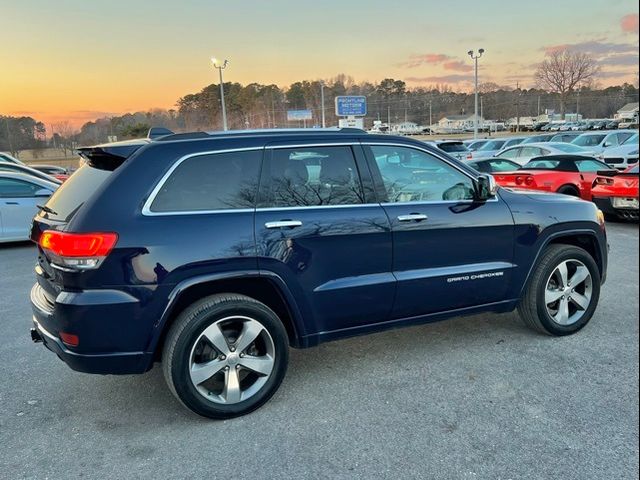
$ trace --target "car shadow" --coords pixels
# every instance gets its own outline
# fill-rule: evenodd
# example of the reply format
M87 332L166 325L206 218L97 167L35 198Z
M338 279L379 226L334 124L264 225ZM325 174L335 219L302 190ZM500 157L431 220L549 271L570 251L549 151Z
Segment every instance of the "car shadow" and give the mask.
M452 320L427 324L330 342L313 348L290 351L290 362L288 372L278 392L267 404L250 416L261 416L260 412L272 412L279 416L287 413L302 391L311 395L318 389L323 391L344 380L345 375L366 382L372 381L379 372L383 376L386 370L399 361L409 359L416 367L446 361L439 357L456 350L463 352L476 349L501 348L510 343L529 343L534 338L545 342L549 337L536 334L527 329L515 314L478 315L458 318ZM99 397L100 409L106 412L122 411L123 424L138 423L143 419L149 428L156 422L163 425L176 423L197 424L208 421L190 412L175 399L165 384L160 364L155 364L152 370L142 375L101 377L78 374L78 381L92 383L90 388ZM118 428L107 423L97 428ZM355 382L351 388L358 388Z

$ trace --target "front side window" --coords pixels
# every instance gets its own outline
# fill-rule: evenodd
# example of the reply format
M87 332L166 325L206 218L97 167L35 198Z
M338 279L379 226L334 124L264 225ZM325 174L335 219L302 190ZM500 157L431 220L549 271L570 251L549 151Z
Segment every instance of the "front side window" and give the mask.
M406 147L384 146L371 146L371 150L378 168L382 177L386 197L383 201L394 203L429 201L453 201L472 200L474 196L474 185L470 178L452 166L426 152Z
M43 188L32 183L14 179L6 178L0 178L0 198L23 198L34 197L36 192Z
M592 146L596 146L600 144L604 139L606 135L584 135L576 138L573 142L576 145L585 147Z
M199 155L189 158L180 163L161 187L151 205L151 212L188 212L251 208L255 206L258 180L262 156L262 150Z
M288 207L354 205L364 203L360 180L351 146L327 146L278 149L273 149L270 165L270 171L266 174L264 207Z
M517 170L521 168L520 164L506 160L499 160L495 159L497 160L492 160L488 162L490 166L486 171L487 173L500 172L509 172Z

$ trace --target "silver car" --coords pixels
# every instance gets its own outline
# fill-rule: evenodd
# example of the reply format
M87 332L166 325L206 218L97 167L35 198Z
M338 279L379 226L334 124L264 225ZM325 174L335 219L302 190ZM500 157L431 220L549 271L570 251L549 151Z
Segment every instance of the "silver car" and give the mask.
M496 158L507 159L522 165L524 165L534 158L551 155L563 155L567 154L594 157L595 153L589 150L572 144L559 142L541 142L514 146L503 150L495 156Z
M39 208L38 205L44 205L52 194L58 188L59 184L21 173L0 171L0 243L14 241L28 240L31 223Z
M617 147L605 149L604 152L598 155L598 159L602 160L610 166L620 170L625 170L630 166L638 163L639 157L639 136L638 133L629 138L621 145Z

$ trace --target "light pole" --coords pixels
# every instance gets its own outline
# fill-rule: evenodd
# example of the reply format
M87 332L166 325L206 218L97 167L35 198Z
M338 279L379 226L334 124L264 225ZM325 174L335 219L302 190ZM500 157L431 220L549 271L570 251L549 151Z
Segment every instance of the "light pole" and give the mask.
M483 54L485 50L482 48L480 48L477 55L473 50L468 51L468 55L474 60L475 64L475 104L474 127L474 139L477 138L478 130L478 60Z
M325 103L324 90L325 86L324 81L320 80L321 98L321 116L322 128L326 128L325 111Z
M211 59L214 68L218 69L219 73L220 85L219 83L222 110L223 124L223 130L227 131L228 129L225 102L224 96L223 75L222 71L226 68L229 62L225 59L222 64L219 64L217 59L215 57Z

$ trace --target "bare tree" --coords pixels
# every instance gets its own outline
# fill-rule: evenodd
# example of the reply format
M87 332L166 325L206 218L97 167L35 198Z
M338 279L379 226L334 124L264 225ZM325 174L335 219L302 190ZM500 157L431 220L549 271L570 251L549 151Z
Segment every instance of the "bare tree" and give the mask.
M53 125L53 131L58 134L58 138L60 139L60 144L57 146L63 151L65 158L69 154L73 153L73 136L77 133L71 124L67 121L63 121Z
M564 117L567 98L574 90L587 82L595 76L599 72L599 67L594 59L585 53L575 52L568 50L556 50L547 54L547 56L539 66L536 72L536 79L540 87L558 94L560 98L560 108L563 119Z

